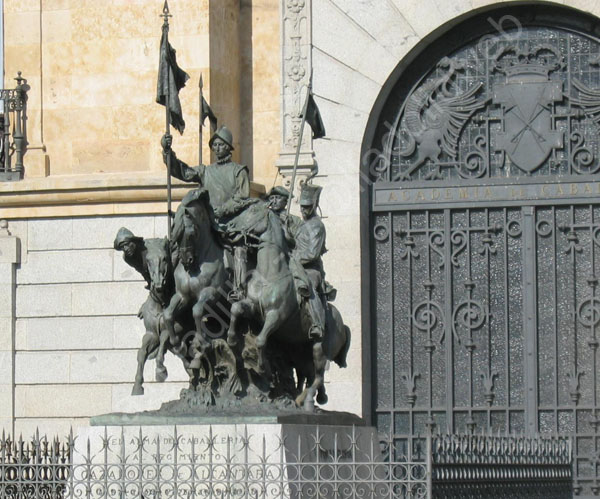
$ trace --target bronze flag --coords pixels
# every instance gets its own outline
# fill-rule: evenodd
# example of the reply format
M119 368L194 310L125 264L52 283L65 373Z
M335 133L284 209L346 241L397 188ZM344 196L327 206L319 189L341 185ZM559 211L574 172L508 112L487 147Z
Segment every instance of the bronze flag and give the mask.
M182 134L185 128L179 96L179 90L184 87L186 82L189 78L188 74L178 67L176 60L176 52L170 44L168 40L168 33L164 29L161 40L156 102L168 107L170 114L170 124Z

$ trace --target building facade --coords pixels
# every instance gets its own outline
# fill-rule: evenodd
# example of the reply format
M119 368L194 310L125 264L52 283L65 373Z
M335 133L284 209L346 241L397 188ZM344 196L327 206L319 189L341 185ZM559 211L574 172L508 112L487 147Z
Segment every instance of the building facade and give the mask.
M410 450L415 437L431 428L452 432L482 431L555 432L573 435L578 492L593 496L598 476L597 326L600 321L597 293L597 254L600 76L600 5L593 1L531 2L368 0L171 1L171 42L178 51L178 63L192 76L181 96L187 129L173 141L178 156L194 164L198 159L198 82L202 72L205 96L221 122L233 130L238 161L249 164L256 196L275 183L289 183L305 90L312 73L314 93L326 128L326 138L313 140L304 132L299 163L301 177L316 171L329 249L324 258L328 279L339 291L336 303L354 334L347 369L330 366L328 408L359 413ZM14 87L12 77L20 70L30 85L24 179L0 184L0 219L9 220L0 237L2 284L5 295L0 339L3 361L2 425L27 433L37 426L63 431L98 413L155 408L185 386L183 370L168 360L169 382L149 384L144 397L130 397L142 325L135 315L146 294L141 281L112 248L114 236L121 225L146 238L166 235L166 183L159 142L164 129L164 110L154 102L162 1L124 2L3 0L5 88ZM190 186L176 183L173 191L178 200ZM209 157L205 127L203 157Z

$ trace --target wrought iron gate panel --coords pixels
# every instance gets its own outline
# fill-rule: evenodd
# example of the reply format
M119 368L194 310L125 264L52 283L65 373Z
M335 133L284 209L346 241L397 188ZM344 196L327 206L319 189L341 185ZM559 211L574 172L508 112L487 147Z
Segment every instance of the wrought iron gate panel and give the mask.
M598 351L600 342L600 200L600 41L592 36L550 26L528 26L525 19L519 29L480 38L434 62L420 79L406 71L411 84L400 85L384 111L365 161L370 179L371 241L369 267L373 274L370 291L373 361L373 413L378 429L394 436L398 450L411 460L419 456L423 436L430 428L449 433L492 431L557 433L574 437L574 491L583 496L600 495L600 388Z
M375 243L375 277L378 287L375 297L377 309L377 346L378 356L376 377L377 423L381 430L392 433L402 440L424 433L432 425L441 430L463 432L474 429L523 430L524 413L523 344L521 323L522 281L522 246L520 210L515 208L405 211L378 215L374 229Z
M598 467L600 444L597 431L600 426L598 399L599 389L598 385L597 356L599 342L597 328L600 318L597 277L600 273L600 239L600 205L576 205L572 206L538 208L536 215L536 264L538 271L537 333L539 374L539 430L574 434L574 465L578 479L575 485L577 489L599 492Z

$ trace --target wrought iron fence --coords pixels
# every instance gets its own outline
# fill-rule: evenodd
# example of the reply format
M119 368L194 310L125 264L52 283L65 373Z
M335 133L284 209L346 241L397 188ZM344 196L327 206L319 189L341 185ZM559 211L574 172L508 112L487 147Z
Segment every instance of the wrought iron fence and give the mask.
M567 438L470 435L436 435L426 438L425 461L407 461L388 438L365 446L355 431L341 435L317 429L311 438L276 439L249 435L247 428L234 435L209 428L204 436L190 438L174 428L170 434L153 435L121 429L119 435L105 430L95 439L80 441L72 434L62 441L37 435L29 441L11 439L3 436L0 442L0 495L1 499L168 498L340 498L365 498L524 497L564 498L572 496L571 445Z
M15 89L0 89L0 104L3 108L0 112L0 181L22 180L24 174L23 158L27 150L27 93L30 88L26 79L21 77L21 71L15 79L17 83Z
M220 434L218 429L209 428L206 437L192 438L179 434L176 426L171 435L144 435L140 429L135 437L122 430L118 438L106 432L96 441L80 442L71 434L62 442L37 436L27 442L3 438L0 442L0 495L1 499L54 498L206 498L340 498L427 497L427 463L396 460L390 442L373 442L366 448L358 443L359 438L355 430L343 435L327 433L328 443L318 427L312 438L278 439L249 435L246 428L240 435Z
M564 499L573 497L571 441L566 437L542 437L471 435L437 435L432 438L431 458L432 462L432 498L459 498L463 499L488 497Z

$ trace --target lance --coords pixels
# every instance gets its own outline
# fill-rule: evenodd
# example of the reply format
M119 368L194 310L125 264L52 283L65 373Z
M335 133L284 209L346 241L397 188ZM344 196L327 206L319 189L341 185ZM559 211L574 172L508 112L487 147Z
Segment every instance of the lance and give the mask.
M286 214L289 216L291 208L291 202L294 195L294 190L297 168L298 164L304 129L306 121L306 117L309 100L312 89L312 72L310 77L305 100L303 107L302 114L302 119L300 127L297 146L295 156L290 189L290 195L288 199Z
M171 165L171 149L168 147L166 160L167 170L167 230L168 240L171 241L172 229L172 209ZM165 0L163 8L163 13L161 16L164 20L162 28L164 37L165 38L160 50L167 49L168 51L168 41L169 25L168 18L172 17L169 13L169 9L167 0ZM166 96L165 101L166 123L165 134L170 135L170 109L169 105L170 101L170 78L167 76Z
M201 72L199 83L199 149L198 153L199 157L198 165L202 165L203 156L202 152L203 142L203 129L202 131L203 126L202 122L203 114L203 78Z

